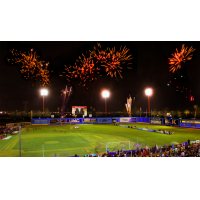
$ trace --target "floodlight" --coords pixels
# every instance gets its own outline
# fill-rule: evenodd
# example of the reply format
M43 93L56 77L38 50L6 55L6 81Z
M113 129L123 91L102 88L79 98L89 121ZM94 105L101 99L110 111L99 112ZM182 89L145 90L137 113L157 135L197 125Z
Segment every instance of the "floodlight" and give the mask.
M150 88L148 88L145 90L145 94L148 96L151 96L153 92L154 91Z
M41 95L46 95L44 96L48 95L48 90L44 89L41 90Z
M109 97L110 94L109 91L105 90L102 92L102 96L105 98Z

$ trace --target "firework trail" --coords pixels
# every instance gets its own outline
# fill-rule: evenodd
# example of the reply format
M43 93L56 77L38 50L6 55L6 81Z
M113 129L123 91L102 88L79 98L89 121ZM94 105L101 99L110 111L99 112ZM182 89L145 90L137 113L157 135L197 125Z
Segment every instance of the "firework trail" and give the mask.
M181 68L181 63L183 63L188 60L191 60L193 55L191 54L195 49L194 50L192 46L188 49L188 47L185 47L183 43L181 51L179 53L177 49L176 50L176 51L173 55L172 53L173 58L169 58L170 70L168 70L173 72L173 73L179 69Z
M64 112L66 108L67 102L68 104L69 96L70 96L72 92L72 88L71 86L68 90L67 87L67 85L64 91L63 89L61 92L62 105L61 110L61 118L64 118L65 116Z

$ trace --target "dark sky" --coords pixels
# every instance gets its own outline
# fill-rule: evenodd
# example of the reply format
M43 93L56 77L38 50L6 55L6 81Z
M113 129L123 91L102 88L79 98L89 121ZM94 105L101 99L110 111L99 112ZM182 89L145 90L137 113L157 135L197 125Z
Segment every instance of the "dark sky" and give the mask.
M141 107L144 111L148 107L147 98L144 93L145 87L151 87L155 90L151 100L151 109L161 110L166 107L172 110L182 109L192 109L193 105L199 103L200 99L199 89L200 83L199 77L200 71L200 42L138 42L118 42L100 42L103 48L115 46L117 50L122 45L131 48L129 52L133 57L131 66L133 70L127 69L122 70L123 79L117 79L105 76L99 77L99 79L88 84L88 87L79 86L77 81L72 83L73 89L73 93L70 98L68 105L68 111L71 111L71 106L93 106L98 111L104 111L104 100L101 96L101 90L105 88L111 91L111 95L107 101L108 111L123 111L125 108L126 99L130 93L135 99L133 106ZM64 70L64 65L73 64L80 54L84 53L98 43L96 42L54 42L0 42L0 110L6 111L19 110L24 110L23 101L29 101L28 110L42 110L42 98L40 95L40 86L38 82L32 87L32 80L28 81L23 80L21 75L17 67L8 65L5 60L9 53L8 49L12 48L28 50L33 47L41 56L41 58L50 62L50 68L54 70L54 74L50 77L51 87L48 86L49 94L45 99L45 106L52 111L56 111L57 107L61 105L61 90L64 89L67 83L64 78L58 75ZM194 51L192 60L183 64L179 74L173 74L169 72L168 57L171 57L171 53L175 53L175 48L181 49L182 44L189 46L193 46L196 50ZM179 91L174 93L176 87L182 87L183 85L192 89L191 93L195 101L190 101L185 98L186 94ZM185 77L185 81L179 80L181 74ZM171 85L167 86L170 80L173 81Z

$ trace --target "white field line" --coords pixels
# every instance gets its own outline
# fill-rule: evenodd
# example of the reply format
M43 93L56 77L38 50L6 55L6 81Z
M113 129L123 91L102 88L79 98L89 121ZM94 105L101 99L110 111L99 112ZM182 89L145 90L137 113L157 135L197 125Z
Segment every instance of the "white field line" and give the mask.
M85 150L81 149L85 152L86 154Z
M7 140L11 138L13 136L9 136L5 138L2 140Z
M7 144L0 150L1 151L13 141L17 136L16 134L16 137L15 137Z

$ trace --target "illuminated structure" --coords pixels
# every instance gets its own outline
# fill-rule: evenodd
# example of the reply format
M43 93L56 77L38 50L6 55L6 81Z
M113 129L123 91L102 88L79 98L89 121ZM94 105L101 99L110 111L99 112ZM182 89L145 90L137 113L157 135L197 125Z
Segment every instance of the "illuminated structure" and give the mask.
M44 117L44 96L48 95L48 90L44 89L41 90L41 94L43 97L43 119Z
M150 96L152 95L153 91L151 88L147 88L145 91L145 93L148 97L148 104L149 116L150 118Z
M129 93L129 98L127 98L127 104L125 104L126 109L129 116L130 118L131 116L131 109L132 103L132 99Z
M105 99L105 114L107 118L107 111L106 98L108 98L110 95L109 91L105 90L102 92L103 99L104 97Z

